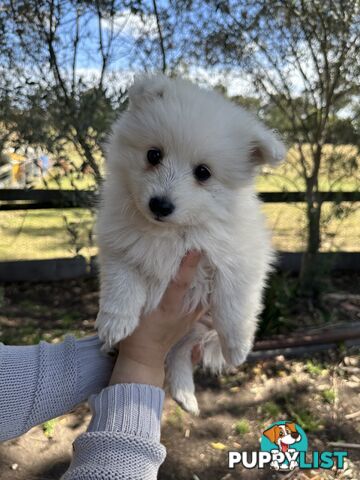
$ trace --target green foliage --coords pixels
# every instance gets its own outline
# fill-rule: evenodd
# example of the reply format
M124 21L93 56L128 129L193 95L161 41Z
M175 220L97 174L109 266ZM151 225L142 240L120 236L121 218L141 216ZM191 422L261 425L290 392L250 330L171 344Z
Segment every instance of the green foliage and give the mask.
M236 423L234 427L235 431L238 435L243 435L249 432L250 430L250 425L247 419L241 419Z
M268 285L265 292L264 307L261 317L261 321L259 325L258 334L260 338L264 336L279 333L285 328L291 331L292 310L294 306L294 299L296 298L298 285L297 279L285 274L279 274L270 276Z
M44 433L47 438L53 438L55 431L56 425L60 419L56 418L45 422L45 423L42 424L42 428Z
M351 118L340 118L334 114L329 119L329 123L328 128L326 133L325 142L328 143L340 145L343 144L349 144L360 145L360 131L357 130L355 121Z
M272 419L278 419L280 415L281 411L280 407L274 402L270 401L265 403L262 406L262 411L266 417L270 417Z
M309 410L305 408L297 407L299 408L290 409L292 417L297 424L307 432L310 433L314 432L318 432L319 428L322 424L322 421L313 413Z
M351 0L337 0L318 2L251 0L154 2L135 1L73 2L54 0L50 9L47 0L3 0L0 11L0 62L2 69L0 79L0 152L6 147L40 147L51 154L56 166L44 181L45 187L70 185L72 189L88 183L88 174L93 176L92 188L96 188L101 182L103 173L103 144L110 125L126 106L125 70L134 72L162 70L172 76L178 73L205 82L216 80L218 90L226 95L228 78L243 79L251 95L237 94L232 100L257 113L271 128L280 131L285 140L294 144L297 154L287 163L299 178L294 182L291 172L282 187L307 189L307 223L303 230L307 252L302 263L301 280L311 294L316 294L315 282L319 276L313 275L314 258L324 242L338 233L331 231L326 238L322 233L330 218L345 219L352 211L340 204L325 212L316 195L323 185L323 170L327 170L326 184L330 190L340 190L345 176L353 180L354 189L359 188L358 163L358 149L349 156L343 151L333 152L332 158L327 158L325 143L359 145L360 126L358 100L358 79L360 68L360 28L358 3ZM133 16L140 29L132 36L126 33L126 42L118 30L119 18ZM278 317L281 323L289 312L285 302L268 304L265 319ZM82 242L77 226L67 222L67 229L73 243L73 252L78 255ZM90 58L92 68L84 72L83 64Z
M169 413L166 419L167 423L173 427L178 430L183 430L184 424L184 412L179 405L176 405Z
M252 95L259 99L258 113L268 125L280 131L286 140L297 145L299 155L291 165L301 177L307 192L306 254L302 263L301 281L310 294L317 279L313 274L314 259L321 247L321 203L316 200L319 189L319 173L326 160L324 149L325 142L359 144L358 79L360 68L360 27L358 2L338 0L321 2L275 1L260 0L255 3L248 0L237 1L207 2L200 10L200 1L188 4L185 0L180 3L185 11L192 11L193 37L197 39L193 44L193 58L204 57L204 63L214 70L226 67L242 73L251 89Z
M335 402L336 397L336 393L333 389L329 388L322 391L321 394L325 402L332 404Z
M13 148L40 147L51 154L57 165L63 168L62 174L90 171L99 183L101 179L102 144L114 118L121 111L125 93L124 87L117 81L115 73L108 71L111 57L116 49L115 44L120 40L114 35L108 35L102 19L106 18L109 26L115 21L116 9L121 7L119 2L79 3L55 1L51 10L45 0L24 0L15 3L4 0L1 11L3 27L8 35L4 37L13 48L9 51L0 50L0 59L3 66L0 87L1 146L5 143ZM93 50L91 60L94 70L98 69L98 74L84 75L77 58L88 53L81 50L85 39L93 38L98 47ZM80 164L75 164L72 158L68 156L67 146L71 142L80 159ZM93 32L95 22L84 21L92 17L99 20L97 33ZM49 24L54 25L52 35L48 33Z
M324 375L322 374L326 373L326 370L322 364L313 360L308 360L306 363L306 371L311 374L311 375L316 377L319 376Z
M66 312L60 316L61 324L62 328L66 329L69 328L69 330L80 317L80 314L76 312Z

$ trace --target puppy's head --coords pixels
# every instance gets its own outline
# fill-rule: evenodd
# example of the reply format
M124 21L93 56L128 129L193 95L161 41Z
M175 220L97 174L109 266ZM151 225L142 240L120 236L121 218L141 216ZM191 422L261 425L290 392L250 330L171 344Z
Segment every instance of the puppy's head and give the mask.
M301 436L299 432L298 432L294 423L287 423L282 425L276 425L264 431L264 435L272 442L278 446L280 451L285 452L288 450L289 446L301 440Z
M151 77L144 77L135 82L129 92L129 107L115 125L108 147L108 174L112 179L112 183L123 180L133 205L147 221L163 225L187 226L205 224L216 219L220 221L229 218L239 202L239 191L251 186L256 169L260 165L267 163L274 165L284 158L285 148L275 134L266 128L247 112L223 98L220 94L202 89L187 81L179 79L172 80L162 75Z

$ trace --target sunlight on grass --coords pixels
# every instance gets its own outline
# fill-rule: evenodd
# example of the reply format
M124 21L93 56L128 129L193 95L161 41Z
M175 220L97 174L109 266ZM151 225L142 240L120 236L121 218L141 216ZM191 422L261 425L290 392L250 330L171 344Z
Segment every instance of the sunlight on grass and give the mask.
M93 224L93 214L85 209L0 212L0 260L37 259L72 257L78 253L87 257L96 254L96 247L92 244L91 235ZM359 202L338 204L324 203L322 209L322 242L321 251L359 251L360 225L360 213ZM262 206L269 227L273 232L273 243L275 248L282 251L303 251L306 244L306 215L304 203L282 204L273 204L269 203ZM356 158L356 147L348 145L337 146L325 145L324 149L327 166L320 173L320 188L325 191L329 189L350 191L359 189L359 176L346 166L352 159ZM288 154L288 161L276 169L264 168L262 175L258 176L256 183L257 191L303 191L305 186L302 178L296 170L299 166L298 154L295 147L291 147ZM89 174L73 174L65 175L59 169L52 168L46 179L47 188L71 189L75 187L81 189L95 189L94 177ZM337 156L341 157L341 172L330 166L338 164ZM45 188L45 184L41 179L34 187Z
M41 259L69 257L73 257L77 252L87 257L95 253L95 249L91 244L89 236L93 226L93 219L90 211L83 209L73 209L69 210L48 210L30 211L0 212L0 260ZM65 219L71 227L78 232L78 238L74 238L67 229Z
M355 191L359 189L360 183L360 179L359 172L355 165L359 163L360 159L357 153L357 147L350 145L324 145L324 156L319 175L319 190L324 191ZM299 160L299 155L295 147L291 147L288 151L287 158L280 166L274 169L267 166L262 169L262 174L257 177L256 186L258 191L305 191L305 183L301 174L301 166ZM304 145L304 152L310 151L310 145ZM307 156L306 163L308 171L310 171L310 164Z
M247 419L241 419L235 424L234 429L237 434L241 436L249 432L250 431L250 427L249 423Z
M96 247L92 245L90 237L94 221L91 211L84 209L67 209L65 210L52 210L0 212L0 260L37 259L72 257L77 253L87 257L96 254ZM262 207L266 217L268 226L273 232L273 243L276 249L284 251L301 251L305 248L306 240L306 221L304 204L266 204ZM353 211L345 218L331 218L326 222L326 217L330 214L331 204L324 204L323 210L324 220L321 251L359 251L360 223L360 209L353 203ZM75 235L71 235L66 225L66 221Z

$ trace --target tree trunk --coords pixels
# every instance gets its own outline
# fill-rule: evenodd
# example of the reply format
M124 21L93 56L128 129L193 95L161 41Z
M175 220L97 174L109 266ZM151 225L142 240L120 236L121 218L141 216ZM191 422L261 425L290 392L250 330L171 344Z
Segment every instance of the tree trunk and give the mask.
M318 178L322 152L321 144L319 145L314 156L314 168L312 176L306 180L307 224L307 245L302 260L300 276L300 287L302 292L307 294L312 295L316 292L321 271L318 258L318 254L321 244L320 219L321 221L321 209L322 205L318 196Z
M318 282L321 268L319 264L318 253L320 246L320 229L321 207L321 203L313 203L307 206L307 214L308 222L307 229L308 233L307 246L306 250L303 255L300 276L300 285L303 292L311 295L315 293Z

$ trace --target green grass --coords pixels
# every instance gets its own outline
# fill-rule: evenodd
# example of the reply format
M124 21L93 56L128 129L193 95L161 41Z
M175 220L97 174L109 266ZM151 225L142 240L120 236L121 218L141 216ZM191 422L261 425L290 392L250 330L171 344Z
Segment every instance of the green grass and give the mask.
M265 416L268 417L276 419L280 416L281 410L279 406L274 402L272 401L267 401L262 407L262 411Z
M351 145L341 145L337 146L329 145L325 145L323 150L324 154L319 175L319 189L323 191L351 191L359 189L360 179L359 172L355 165L360 162L359 155L356 147ZM301 174L301 164L299 160L299 155L295 147L291 147L288 151L287 158L278 168L274 169L268 167L264 167L263 172L257 179L257 187L259 191L305 191L305 183ZM303 147L305 153L308 173L311 169L311 166L307 159L310 148L308 144Z
M334 403L336 398L336 394L334 390L330 388L328 389L326 389L321 392L323 398L326 403L332 404Z
M168 414L166 418L166 422L174 428L181 431L184 427L184 412L179 405L175 405L175 406Z
M236 433L241 436L249 432L250 430L250 425L247 419L241 419L235 424L234 428Z
M68 209L64 210L53 210L0 212L0 260L39 259L70 257L80 253L86 257L96 253L96 249L89 239L94 220L91 211L83 209ZM322 213L323 222L322 229L322 251L359 251L360 209L357 204L342 204L336 207L332 204L324 203ZM306 215L304 202L296 204L264 204L262 208L269 227L273 232L273 245L280 251L303 251L306 244ZM293 147L288 154L289 160L275 170L265 168L263 174L257 178L257 191L305 190L303 182L293 165L296 153ZM355 147L347 146L332 147L327 145L325 150L328 157L337 152L342 154L345 159L343 175L322 171L320 177L320 187L324 190L355 190L359 188L359 179L355 173L346 172L346 159L354 155ZM47 180L48 188L83 188L87 189L95 187L92 175L68 176L61 175L54 168ZM44 183L40 181L35 188L44 188ZM340 175L341 181L334 182Z
M77 252L87 257L95 252L88 238L93 226L93 218L90 211L82 209L74 209L70 210L52 210L0 212L0 260L43 259L67 257L73 257ZM78 238L74 238L67 229L65 219L70 227L78 233Z
M317 432L322 425L322 421L317 417L309 410L305 408L295 408L293 409L288 407L291 414L296 423L307 432Z
M83 209L69 209L65 210L51 210L0 212L0 260L39 259L71 257L78 253L87 257L96 253L96 249L88 239L94 222L91 211ZM266 216L268 225L273 230L273 243L276 248L283 251L300 251L304 249L306 240L305 236L306 228L304 205L296 204L267 204L262 207ZM324 228L322 251L355 251L359 249L358 239L360 235L360 209L355 210L355 205L354 210L346 219L333 218ZM74 238L66 227L65 218L70 226L78 234L78 238ZM329 213L330 204L325 204L324 209L324 215Z
M64 176L59 169L52 169L52 176L45 179L46 181L40 179L34 187L34 188L41 189L54 189L71 190L75 189L92 190L96 188L96 182L94 176L90 174L83 174L79 176L76 174L71 174Z
M55 433L55 429L56 425L58 422L58 418L56 418L45 422L45 423L42 424L42 428L44 433L47 438L51 438L53 437Z
M306 369L308 373L315 377L320 376L321 376L326 373L326 370L322 364L311 360L308 360L306 363Z

